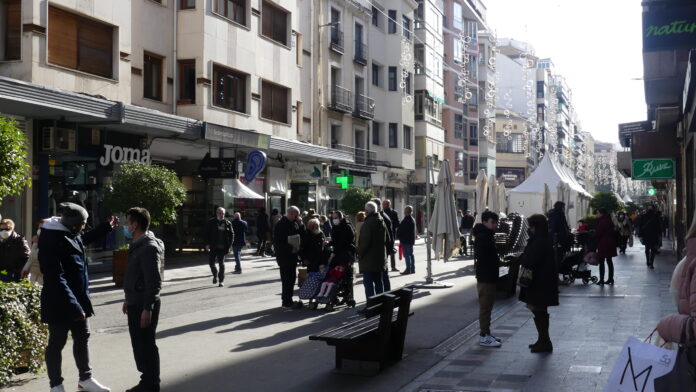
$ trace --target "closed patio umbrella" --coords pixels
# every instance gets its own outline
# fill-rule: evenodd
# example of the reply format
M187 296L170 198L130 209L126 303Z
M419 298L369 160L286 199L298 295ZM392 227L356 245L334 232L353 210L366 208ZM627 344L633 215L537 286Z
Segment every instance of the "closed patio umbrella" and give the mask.
M476 215L475 217L476 222L480 222L480 218L481 214L485 209L487 201L488 181L484 170L480 170L477 176L476 181L476 202L475 211Z
M434 247L436 254L443 253L445 261L449 259L459 239L459 223L457 219L454 196L453 183L453 178L448 160L443 160L439 174L435 191L437 197L428 230L433 235Z
M507 212L507 208L506 191L505 184L501 181L498 186L498 202L499 210L501 211L495 211L496 213L503 212Z
M552 208L552 202L553 204L551 193L547 183L544 183L544 195L542 205L542 213L545 214Z
M491 174L488 181L488 197L487 206L490 211L498 213L499 208L498 201L498 193L497 189L498 187L498 183L494 175Z

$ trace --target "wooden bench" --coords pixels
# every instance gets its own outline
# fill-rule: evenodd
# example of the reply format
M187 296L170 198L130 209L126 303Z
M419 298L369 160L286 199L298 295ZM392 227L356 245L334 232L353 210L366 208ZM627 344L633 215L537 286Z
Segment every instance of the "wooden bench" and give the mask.
M413 289L405 287L370 297L367 301L364 313L365 318L346 323L338 327L328 329L318 334L310 336L309 340L325 341L329 345L336 346L336 369L342 371L348 364L354 366L347 366L362 373L375 373L402 359L408 318L414 313L410 313L410 306L413 296Z

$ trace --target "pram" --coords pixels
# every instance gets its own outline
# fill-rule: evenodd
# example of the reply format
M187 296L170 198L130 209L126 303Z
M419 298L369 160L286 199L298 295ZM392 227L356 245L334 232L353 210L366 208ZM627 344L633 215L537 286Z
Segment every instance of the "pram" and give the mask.
M354 307L356 304L353 294L353 279L354 275L353 266L353 259L349 254L338 255L329 263L329 267L320 272L310 273L299 291L299 298L308 300L308 307L311 309L317 309L319 304L324 304L326 310L331 311L336 306L346 305L348 307ZM327 276L328 271L342 262L343 260L346 267L343 276L336 285L333 286L327 296L317 297L321 286Z
M591 236L589 232L583 232L581 233L575 233L571 250L565 256L561 262L559 268L559 273L563 276L562 280L564 284L572 284L577 279L581 279L584 284L595 283L599 280L596 276L592 276L592 273L586 261L587 249L591 249Z

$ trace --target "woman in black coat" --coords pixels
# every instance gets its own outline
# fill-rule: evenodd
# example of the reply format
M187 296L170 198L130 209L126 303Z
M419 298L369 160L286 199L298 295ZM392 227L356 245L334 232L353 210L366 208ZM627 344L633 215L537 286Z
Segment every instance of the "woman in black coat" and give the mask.
M355 241L355 233L353 227L345 218L341 211L334 211L332 215L331 243L333 250L334 257L340 257L339 261L344 261L350 263L354 262L354 258L356 250Z
M547 306L558 306L558 270L554 259L553 242L548 230L548 222L545 216L538 214L534 214L527 219L531 235L523 253L520 258L520 262L523 267L532 271L532 280L526 287L520 287L519 301L525 302L534 315L534 320L538 335L538 342L529 345L532 353L548 353L554 351L549 334L549 316Z
M320 229L318 219L310 219L307 223L307 229L301 241L301 257L304 263L307 267L307 272L320 272L320 266L325 264L323 254L325 242L325 238L324 235Z

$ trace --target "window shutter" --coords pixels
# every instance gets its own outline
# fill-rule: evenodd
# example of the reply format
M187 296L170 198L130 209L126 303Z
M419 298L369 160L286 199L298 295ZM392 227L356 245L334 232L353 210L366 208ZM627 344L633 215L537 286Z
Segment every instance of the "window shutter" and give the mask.
M288 123L288 112L287 108L288 96L287 89L279 86L274 86L273 107L274 116L274 120L285 123Z
M78 61L80 70L102 76L109 77L113 77L113 28L109 26L100 24L90 21L85 20L80 25L78 47L79 59Z
M6 24L6 45L5 49L4 60L17 60L21 58L21 0L12 0L6 3L6 17L7 15Z
M77 67L77 19L73 15L54 7L49 7L48 40L48 59L50 63L76 69Z
M262 100L261 98L262 106L262 118L273 119L273 87L268 83L263 82L262 85Z

